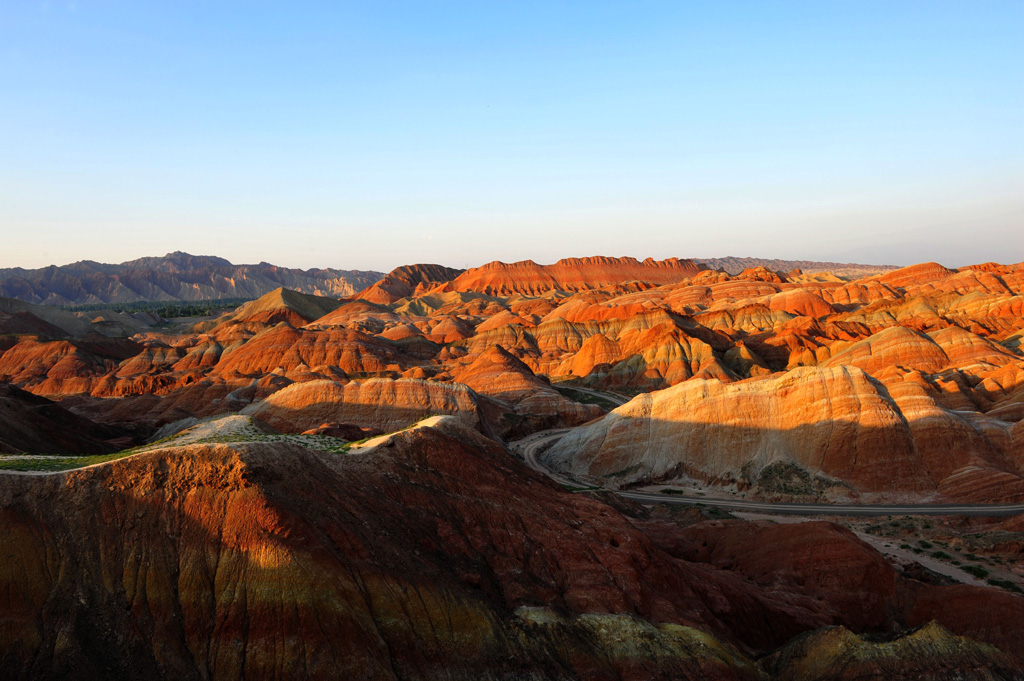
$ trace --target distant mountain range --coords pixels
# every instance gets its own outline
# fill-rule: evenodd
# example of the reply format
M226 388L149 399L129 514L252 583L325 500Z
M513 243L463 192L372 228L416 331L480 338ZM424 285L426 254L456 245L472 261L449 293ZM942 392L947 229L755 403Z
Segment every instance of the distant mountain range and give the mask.
M329 269L290 269L263 262L253 265L236 265L223 258L175 252L161 257L148 257L116 264L81 261L67 265L33 269L14 268L0 269L0 296L43 305L68 306L103 303L126 303L140 301L190 301L235 298L255 299L277 288L284 287L304 293L338 298L352 295L384 277L382 272Z
M697 262L702 263L712 269L720 269L734 275L739 273L746 269L762 266L775 271L784 273L799 269L806 273L822 272L827 271L847 279L851 279L878 274L898 269L898 265L872 265L802 260L789 260L728 256L720 258L691 258Z

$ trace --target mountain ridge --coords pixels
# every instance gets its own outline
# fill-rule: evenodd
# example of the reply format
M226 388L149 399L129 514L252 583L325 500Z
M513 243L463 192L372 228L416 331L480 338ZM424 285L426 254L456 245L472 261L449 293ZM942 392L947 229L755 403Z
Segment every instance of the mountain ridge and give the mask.
M257 298L283 286L306 294L337 298L351 296L385 276L382 272L320 268L305 270L279 267L266 262L238 265L218 256L195 256L178 250L161 257L145 257L116 264L109 264L86 260L60 266L53 265L39 269L8 268L0 269L0 297L15 298L29 303L55 306L150 301L191 301L233 298Z
M530 261L485 263L466 271L435 264L409 264L384 272L327 268L286 268L264 261L254 264L235 264L222 257L174 251L163 256L146 256L115 264L83 259L73 263L28 269L19 267L0 268L0 297L13 298L37 305L66 306L144 302L185 302L241 298L256 299L280 287L315 296L343 298L357 295L377 303L388 303L447 283L450 289L466 288L501 291L500 272L532 270L537 280L526 294L555 288L565 275L581 281L568 283L568 291L597 287L618 278L654 277L653 283L667 283L675 270L679 277L695 274L701 267L736 274L747 269L761 267L783 273L798 269L808 274L828 272L847 279L886 274L898 266L742 257L666 259L662 261L602 256L564 258L547 266ZM596 276L597 284L588 281Z

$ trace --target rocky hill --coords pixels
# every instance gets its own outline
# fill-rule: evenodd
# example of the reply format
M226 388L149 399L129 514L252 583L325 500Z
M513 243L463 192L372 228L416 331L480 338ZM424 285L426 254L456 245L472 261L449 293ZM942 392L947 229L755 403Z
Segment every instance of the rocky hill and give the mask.
M349 296L379 280L384 275L378 272L329 269L300 270L278 267L265 262L253 265L235 265L222 258L210 256L197 256L175 251L162 257L148 257L116 264L106 264L89 261L30 270L19 268L0 269L0 296L42 305L65 306L105 303L125 303L139 301L189 301L234 298L256 298L283 286L303 293L336 298Z

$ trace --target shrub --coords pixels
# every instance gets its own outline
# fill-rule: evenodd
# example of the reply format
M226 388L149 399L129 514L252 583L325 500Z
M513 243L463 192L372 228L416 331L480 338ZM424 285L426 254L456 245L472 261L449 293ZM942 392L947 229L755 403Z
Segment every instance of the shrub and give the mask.
M988 570L983 567L975 565L968 565L961 568L966 572L971 575L980 579L985 579L989 574Z

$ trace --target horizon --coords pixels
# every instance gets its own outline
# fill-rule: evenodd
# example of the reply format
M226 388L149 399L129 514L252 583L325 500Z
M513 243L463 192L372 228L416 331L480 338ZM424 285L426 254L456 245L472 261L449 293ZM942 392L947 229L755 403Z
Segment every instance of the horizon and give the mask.
M757 258L902 265L933 261L952 267L1004 259L1024 227L1024 45L1018 40L1024 9L1020 3L859 3L856 7L800 2L691 8L661 1L635 4L518 3L470 7L445 2L429 7L288 5L226 3L159 6L107 3L37 2L0 7L0 213L4 266L31 269L78 261L119 262L177 250L214 253L235 263L269 261L284 267L388 271L404 264L436 262L463 269L494 260L552 262L584 251L663 259L678 253L753 252Z
M105 265L121 265L142 259L161 259L179 255L200 258L216 258L228 261L233 266L253 266L263 264L302 270L333 269L347 271L368 271L388 273L400 267L433 264L460 269L471 269L494 263L514 264L522 262L531 262L543 266L553 265L562 260L604 257L619 259L632 258L641 262L647 259L659 261L675 258L701 264L708 260L722 260L727 259L776 260L788 262L809 262L825 264L888 267L903 268L933 262L949 268L963 268L993 262L1003 265L1014 265L1024 261L1013 258L1001 260L972 260L968 262L954 263L931 260L922 260L911 262L862 262L827 260L793 257L772 257L757 255L737 255L733 254L693 256L685 255L665 255L660 257L649 255L611 255L607 253L592 253L584 255L566 255L550 261L527 257L520 260L493 259L474 263L464 267L459 267L443 262L420 261L403 263L387 269L347 267L328 264L304 266L294 266L265 259L246 261L237 260L214 253L195 253L178 249L161 255L149 254L136 255L116 262L86 258L60 263L53 262L39 267L27 267L0 263L0 270L24 269L29 271L54 267L60 268L83 263L95 263Z

